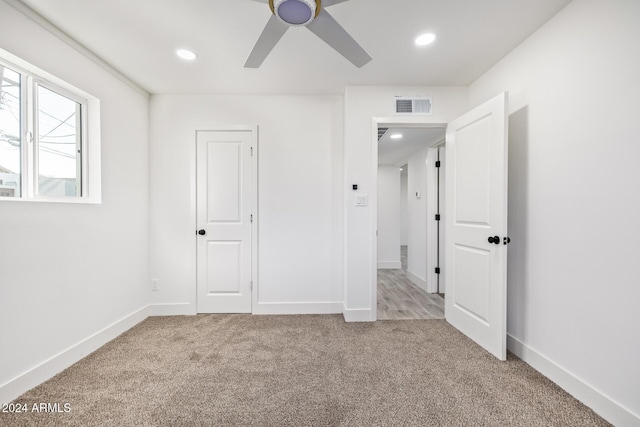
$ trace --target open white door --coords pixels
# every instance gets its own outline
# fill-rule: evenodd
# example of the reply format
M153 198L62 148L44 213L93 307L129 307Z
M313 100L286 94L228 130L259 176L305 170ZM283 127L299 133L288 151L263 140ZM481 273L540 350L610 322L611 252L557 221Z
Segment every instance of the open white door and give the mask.
M197 227L197 309L199 313L250 313L252 306L252 247L253 243L252 182L252 131L197 131Z
M503 93L448 124L446 138L446 214L445 218L446 238L445 261L446 281L445 314L447 321L499 359L506 360L506 284L507 252L507 94Z

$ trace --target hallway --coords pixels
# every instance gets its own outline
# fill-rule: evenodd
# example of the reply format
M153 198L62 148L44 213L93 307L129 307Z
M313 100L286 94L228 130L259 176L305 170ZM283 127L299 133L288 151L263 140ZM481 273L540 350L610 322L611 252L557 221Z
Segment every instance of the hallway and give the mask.
M377 320L384 320L439 319L444 319L444 299L437 294L430 294L412 283L406 275L408 246L401 246L401 255L402 269L384 269L378 270L377 277Z

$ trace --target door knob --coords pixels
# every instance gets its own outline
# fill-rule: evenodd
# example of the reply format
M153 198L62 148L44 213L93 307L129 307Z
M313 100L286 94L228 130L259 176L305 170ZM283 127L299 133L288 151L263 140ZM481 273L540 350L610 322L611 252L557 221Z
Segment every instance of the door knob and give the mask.
M206 235L206 230L202 229L200 229L197 233L202 236L205 235Z
M499 236L490 236L488 239L488 241L489 243L498 244L500 243L500 239Z

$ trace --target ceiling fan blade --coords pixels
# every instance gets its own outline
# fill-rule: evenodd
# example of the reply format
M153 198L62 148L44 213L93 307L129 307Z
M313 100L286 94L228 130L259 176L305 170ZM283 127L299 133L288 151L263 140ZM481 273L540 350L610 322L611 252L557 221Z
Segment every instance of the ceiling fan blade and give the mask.
M254 1L267 4L269 3L269 0L252 0ZM345 1L347 0L343 0L341 1Z
M272 15L255 45L244 66L246 68L259 68L262 63L289 27L283 23L274 15Z
M348 1L349 0L322 0L322 7L326 7L341 3ZM262 1L260 0L254 0L257 1ZM268 0L267 1L268 3Z
M306 27L356 66L360 68L373 59L367 53L326 10L322 9L320 14Z

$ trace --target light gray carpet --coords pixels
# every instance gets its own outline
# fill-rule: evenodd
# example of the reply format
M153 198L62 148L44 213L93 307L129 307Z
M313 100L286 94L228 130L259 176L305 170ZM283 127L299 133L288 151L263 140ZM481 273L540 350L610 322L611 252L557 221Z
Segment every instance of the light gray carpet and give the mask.
M407 426L605 426L606 422L520 360L510 355L508 362L499 362L442 320L345 323L341 316L289 316L202 315L191 317L150 318L52 379L15 400L20 403L49 402L70 403L70 413L0 414L0 425L10 426Z

